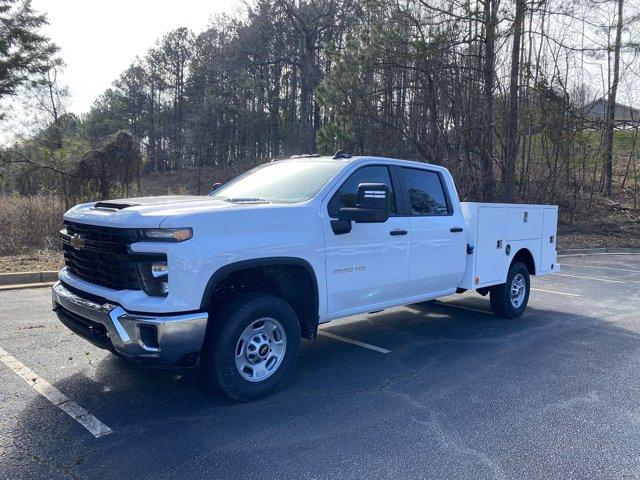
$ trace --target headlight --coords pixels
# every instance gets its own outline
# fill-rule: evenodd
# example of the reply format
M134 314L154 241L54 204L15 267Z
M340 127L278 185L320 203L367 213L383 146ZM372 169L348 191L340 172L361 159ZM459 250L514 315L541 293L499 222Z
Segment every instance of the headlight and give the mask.
M155 260L157 261L139 262L137 265L140 281L143 289L148 295L155 296L165 296L169 293L168 278L168 266L166 260Z
M141 240L156 241L181 242L192 238L193 232L191 228L158 228L156 229L139 229L139 235Z

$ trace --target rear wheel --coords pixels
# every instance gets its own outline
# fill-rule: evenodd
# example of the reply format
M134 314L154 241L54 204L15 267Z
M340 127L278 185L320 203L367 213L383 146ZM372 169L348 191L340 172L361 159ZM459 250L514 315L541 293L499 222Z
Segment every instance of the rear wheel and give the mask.
M202 354L202 363L207 381L214 390L234 400L247 401L265 396L275 391L285 383L295 367L301 343L300 327L297 316L291 306L276 296L259 293L241 293L224 304L219 311L213 313Z
M499 317L513 319L520 317L526 308L528 302L530 291L530 279L529 272L526 266L520 262L513 263L509 270L506 283L494 286L490 290L490 301L493 312Z

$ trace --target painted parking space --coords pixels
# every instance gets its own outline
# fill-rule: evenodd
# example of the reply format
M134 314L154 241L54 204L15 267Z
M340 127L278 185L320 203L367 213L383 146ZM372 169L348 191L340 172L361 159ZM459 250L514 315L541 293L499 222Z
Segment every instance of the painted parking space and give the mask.
M562 291L552 290L541 288L537 288L533 287L530 289L534 292L541 292L546 293L571 297L580 297L580 295L575 293L571 293Z
M50 402L54 406L66 413L69 417L76 421L81 425L96 438L111 434L112 430L89 412L70 399L42 377L34 372L15 357L0 347L0 361L36 391Z
M583 256L560 256L558 260L561 266L569 268L589 269L598 270L622 271L630 270L630 273L640 272L640 254L636 253L625 253L623 254L607 254Z
M595 265L591 263L581 263L575 262L573 263L563 262L562 267L566 269L567 268L571 270L576 269L581 269L590 270L594 269L597 271L601 270L605 273L609 273L613 272L615 274L623 272L626 273L632 273L640 275L640 269L632 269L625 266L598 265Z
M318 335L323 336L354 345L374 351L380 353L387 354L391 352L390 350L374 345L359 341L355 340L320 329L318 332Z

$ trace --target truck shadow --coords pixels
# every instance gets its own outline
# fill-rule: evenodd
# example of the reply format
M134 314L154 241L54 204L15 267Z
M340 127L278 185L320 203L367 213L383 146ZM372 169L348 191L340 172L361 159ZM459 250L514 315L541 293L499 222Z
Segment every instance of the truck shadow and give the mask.
M96 440L69 418L60 418L55 441L44 441L41 429L44 406L39 397L23 408L15 427L32 434L15 434L20 451L33 450L40 456L62 462L79 475L91 464L92 477L110 468L98 460L107 448L111 455L124 455L134 444L140 455L132 475L184 460L220 449L250 449L259 444L265 431L278 446L292 440L303 442L335 433L372 427L358 424L365 417L372 421L384 422L393 404L393 416L416 415L416 407L400 399L411 398L422 408L439 412L444 418L465 415L472 402L476 411L496 408L496 401L505 412L516 408L515 398L528 405L542 406L596 390L617 392L628 387L620 376L609 374L638 352L640 336L601 319L564 312L530 308L520 320L500 320L489 314L434 303L405 307L321 327L329 332L392 350L384 354L320 335L316 341L304 343L297 369L285 387L271 397L247 404L234 404L209 392L203 385L200 371L180 377L139 367L111 355L98 361L93 375L73 374L55 383L56 387L115 431L110 435ZM179 442L182 450L173 452L170 462L156 444ZM249 468L240 457L236 466L239 472ZM484 428L493 428L487 415Z

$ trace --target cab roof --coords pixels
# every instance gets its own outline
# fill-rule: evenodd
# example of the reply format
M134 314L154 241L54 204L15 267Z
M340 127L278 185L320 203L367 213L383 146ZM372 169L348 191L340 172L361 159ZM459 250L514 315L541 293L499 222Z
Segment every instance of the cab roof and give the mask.
M311 161L334 162L340 162L344 164L348 164L363 161L378 161L391 164L408 167L419 168L423 169L428 168L442 171L447 169L438 165L412 160L407 160L395 158L362 155L339 157L315 154L306 154L304 155L293 155L291 157L272 161Z

